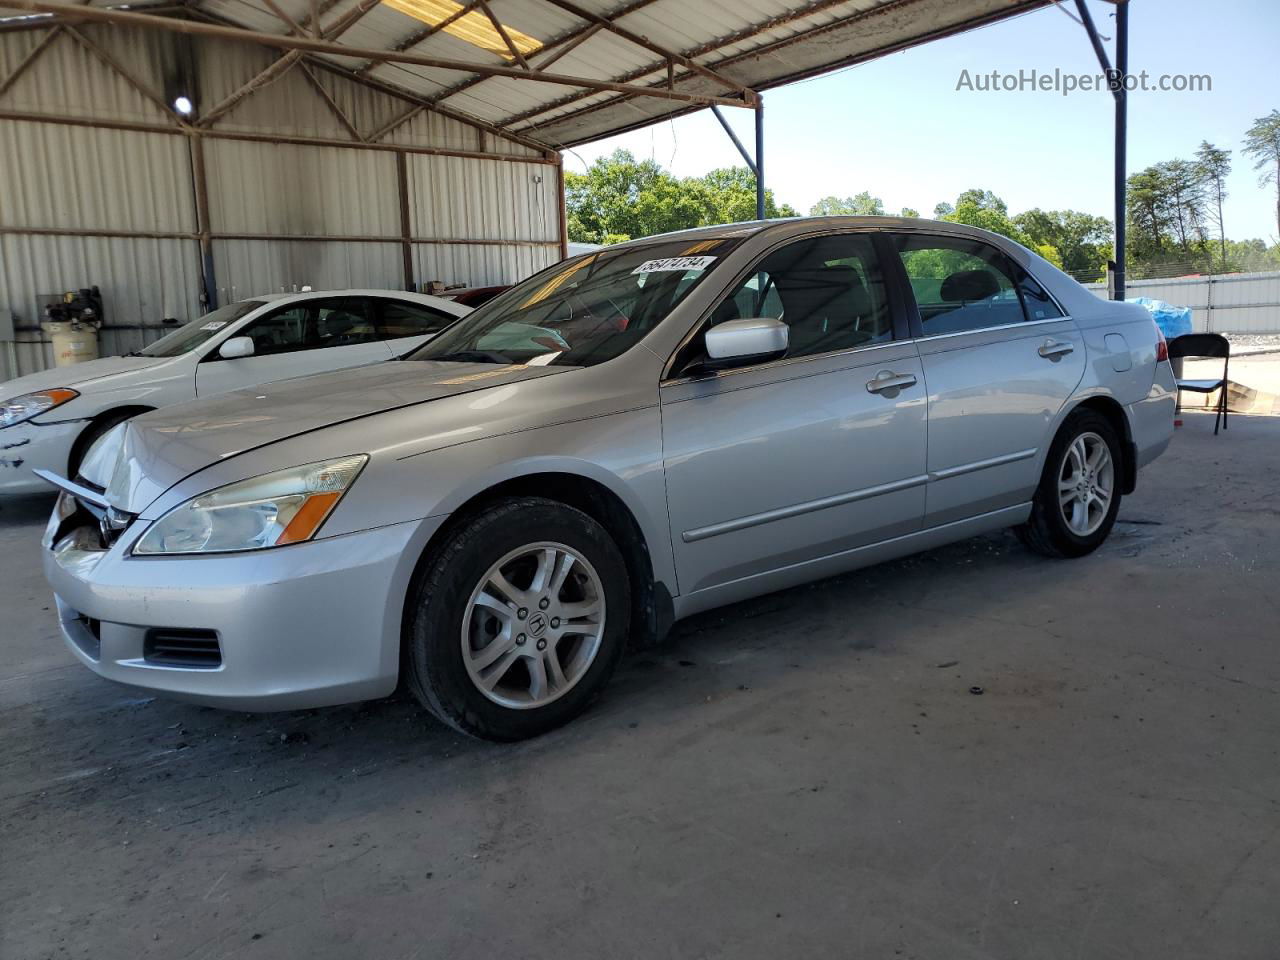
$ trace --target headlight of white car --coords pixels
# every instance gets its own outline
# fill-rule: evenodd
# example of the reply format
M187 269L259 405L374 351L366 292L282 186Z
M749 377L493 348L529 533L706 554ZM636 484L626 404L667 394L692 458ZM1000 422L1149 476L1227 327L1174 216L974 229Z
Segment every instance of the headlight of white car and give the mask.
M308 540L312 538L370 458L363 454L291 468L232 484L201 495L177 507L156 521L133 548L134 555L217 553L264 549Z
M54 388L21 395L0 403L0 428L11 426L31 419L57 407L79 396L78 391L68 388Z

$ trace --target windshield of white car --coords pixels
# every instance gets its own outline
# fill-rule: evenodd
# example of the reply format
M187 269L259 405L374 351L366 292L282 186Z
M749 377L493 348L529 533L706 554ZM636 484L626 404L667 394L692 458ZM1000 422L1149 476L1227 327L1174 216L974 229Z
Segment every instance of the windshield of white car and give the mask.
M588 366L607 361L630 349L663 320L739 241L738 237L672 240L648 244L604 249L559 263L510 289L484 305L408 356L408 360Z
M167 358L179 356L191 351L216 335L229 324L244 317L249 313L263 306L266 300L244 300L221 307L187 324L149 345L135 355Z

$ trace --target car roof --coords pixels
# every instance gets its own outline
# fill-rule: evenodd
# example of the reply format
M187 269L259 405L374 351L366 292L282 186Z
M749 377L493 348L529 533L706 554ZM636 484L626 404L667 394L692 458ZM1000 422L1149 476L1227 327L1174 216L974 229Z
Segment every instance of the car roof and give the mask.
M460 306L442 297L401 290L365 288L342 289L311 290L301 292L271 293L245 297L244 300L266 303L289 301L299 301L321 297L344 296L377 296L405 300L432 306Z
M897 229L913 229L1009 241L1000 235L961 223L921 218L889 216L834 215L830 216L798 217L747 221L737 223L693 228L640 238L617 246L639 245L670 240L724 238L740 237L768 232L783 234L801 234L826 226L842 228Z
M983 240L1010 255L1022 266L1029 266L1029 258L1036 255L1008 237L965 224L931 219L890 216L836 216L783 218L695 228L647 237L601 248L604 252L623 248L642 248L646 245L680 240L741 239L766 235L782 240L809 235L825 228L924 231L934 234L945 234Z

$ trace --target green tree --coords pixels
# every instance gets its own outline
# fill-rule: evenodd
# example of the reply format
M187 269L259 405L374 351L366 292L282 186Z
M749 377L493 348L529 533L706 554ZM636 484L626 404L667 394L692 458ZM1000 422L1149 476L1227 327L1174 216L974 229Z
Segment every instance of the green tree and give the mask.
M1280 270L1280 244L1268 247L1265 241L1256 238L1243 241L1228 241L1226 246L1227 250L1223 272L1259 272Z
M885 216L885 209L881 199L873 196L867 191L863 191L854 196L842 198L834 196L828 196L821 199L810 208L810 216L858 215L871 216Z
M920 214L918 210L910 207L903 207L899 216L906 218L919 218Z
M1109 219L1073 210L1048 211L1036 208L1013 216L1013 223L1029 240L1033 247L1051 246L1061 258L1060 268L1086 283L1097 279L1105 273L1105 265L1112 252L1112 224Z
M707 191L713 208L713 214L709 224L742 222L756 219L755 175L745 166L714 169L700 178L689 178L683 182L692 185L699 185ZM788 204L777 204L772 190L765 189L765 219L798 216L798 212Z
M1134 260L1150 259L1164 253L1168 202L1163 176L1158 167L1152 166L1129 176L1127 180L1127 231L1130 253Z
M948 212L938 218L947 221L967 224L1005 236L1027 246L1032 246L1030 238L1026 236L1008 216L1006 203L990 191L984 190L967 190L958 197L955 206Z
M1128 182L1127 222L1130 241L1128 270L1135 278L1207 271L1212 270L1212 258L1207 247L1207 233L1205 225L1206 185L1195 163L1179 159L1155 164L1130 176Z
M1259 177L1259 184L1263 186L1271 182L1276 188L1276 208L1277 230L1280 234L1280 110L1274 109L1267 115L1257 119L1246 133L1244 152L1254 159L1254 169L1263 171Z
M953 205L944 201L935 205L934 212L934 219L942 219L953 213L955 209Z
M1205 239L1204 221L1205 215L1205 184L1197 164L1181 159L1174 159L1158 165L1162 167L1172 212L1172 222L1179 245L1185 251L1190 251L1198 244L1203 248Z
M1196 154L1196 161L1200 176L1207 190L1210 209L1210 218L1217 227L1221 259L1225 265L1227 257L1227 243L1223 211L1223 202L1227 195L1225 181L1231 170L1231 151L1221 149L1203 140Z
M690 214L688 204L681 204L679 209L663 210L643 200L659 194L671 200L675 179L652 160L638 161L629 151L619 150L609 156L597 159L584 174L565 172L565 191L570 239L579 242L603 243L606 236L612 234L630 238L682 227Z
M569 239L576 242L610 243L693 227L755 219L755 177L745 166L715 170L702 177L676 178L653 160L638 160L628 151L620 150L596 160L584 174L565 171L565 193ZM771 191L766 190L766 217L796 216L792 207L777 204Z
M1008 211L1006 203L999 197L989 190L975 188L962 192L957 199L955 206L957 210L962 206L971 205L980 209L993 211L1007 217Z

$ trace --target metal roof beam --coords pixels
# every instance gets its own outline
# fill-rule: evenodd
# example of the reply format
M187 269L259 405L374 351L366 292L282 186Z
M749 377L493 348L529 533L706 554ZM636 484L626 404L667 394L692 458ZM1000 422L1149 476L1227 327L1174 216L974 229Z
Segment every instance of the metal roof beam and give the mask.
M600 24L593 24L586 29L578 33L570 40L561 44L557 50L534 67L534 71L543 70L588 40L604 27ZM544 47L544 51L548 48Z
M490 124L466 114L436 104L427 98L376 77L365 75L317 57L307 57L307 62L316 67L371 89L438 114L456 122L461 123L533 150L544 152L555 150L550 145L519 133L501 130ZM379 134L384 135L390 130L385 128ZM409 120L410 116L404 115L401 120Z
M304 60L313 67L343 78L349 81L438 114L448 119L486 132L529 149L544 153L555 149L545 143L514 132L500 130L494 126L467 114L435 105L422 95L381 79L369 76L362 70L353 70L315 56L305 56ZM196 8L191 8L185 12L212 22L238 28L243 26L224 17ZM410 114L404 114L399 118L366 139L373 141L384 135L400 123L412 118Z
M803 71L757 86L757 90L803 79L949 36L1048 4L1054 0L1011 0L1010 8L972 21L933 30L924 35L880 49L865 52L810 70ZM922 0L892 0L882 6L857 12L826 23L818 24L765 45L726 57L712 65L715 70L756 58L850 25L915 4ZM686 56L699 56L749 39L768 31L834 7L846 4L848 0L822 0L810 6L779 15L686 51ZM563 98L546 106L495 121L500 129L587 98L594 94L589 93ZM546 123L562 123L624 102L630 98L621 95L551 119ZM663 64L655 64L630 73L619 79L628 82L659 72ZM655 120L649 120L612 131L610 135L645 126ZM536 124L518 131L531 136L537 128ZM683 108L668 117L690 111Z
M469 0L456 11L436 24L430 25L418 30L399 41L390 48L397 52L409 49L438 32L444 29L474 10L479 4L480 0ZM357 71L362 74L368 73L378 65L379 61L372 61Z
M685 51L682 55L689 58L705 55L729 45L744 41L775 28L824 11L829 8L847 4L848 0L820 0L809 6L770 18ZM551 103L504 118L495 124L500 128L505 128L551 111L591 97L594 93L565 96ZM664 69L665 63L655 63L629 72L620 79L624 82L631 82ZM672 82L674 78L669 71L667 81ZM593 105L586 110L593 111L598 108ZM620 98L616 98L608 103L619 102ZM913 0L901 0L908 3Z
M196 126L209 127L247 97L269 85L287 73L302 58L298 51L289 51L252 78L199 118ZM305 36L309 30L320 36L325 35L320 26L320 18L337 4L338 0L313 1L309 17L300 24L295 24L294 35ZM344 31L350 24L345 17L333 30L337 33Z
M56 25L40 40L3 80L0 80L0 95L6 93L26 71L62 33L65 28L60 25Z
M64 28L69 35L109 69L120 77L139 94L157 106L165 116L178 124L183 123L182 117L165 101L163 96L156 93L132 75L108 52L73 26L67 24Z
M455 157L554 166L559 164L558 155L526 156L403 144L388 144L315 137L214 129L204 130L193 127L130 121L72 117L0 109L0 121L28 122L85 128L109 129L192 137L197 140L216 140L329 147L422 155Z
M527 61L511 38L505 27L492 11L486 0L478 0L481 9L503 41L512 56L527 72L530 68Z
M739 92L750 104L754 103L755 92L736 80L698 63L689 57L678 52L667 49L621 26L616 21L619 16L607 17L591 12L567 0L544 0L548 3L582 19L589 21L630 42L728 87Z
M312 87L325 103L340 124L355 141L364 142L365 138L360 133L352 121L337 103L329 92L318 79L307 63L300 64L304 76Z
M736 107L750 106L743 99L633 86L625 83L541 72L535 75L522 69L367 48L351 47L328 40L270 34L190 20L161 17L122 10L77 6L40 0L5 0L9 5L22 10L59 15L59 22L94 21L251 42L287 50L422 66L463 73L528 80L534 82L604 91L705 105L717 104Z
M570 50L587 39L600 28L598 24L590 24L576 28L544 45L539 52L544 53L560 48L555 55L545 60L539 70L543 70ZM477 76L453 85L430 97L431 103L438 103L483 81L487 77ZM615 13L614 17L619 18L651 5L658 0L632 0L634 1ZM437 27L442 28L447 21ZM364 70L373 69L371 65Z

